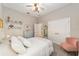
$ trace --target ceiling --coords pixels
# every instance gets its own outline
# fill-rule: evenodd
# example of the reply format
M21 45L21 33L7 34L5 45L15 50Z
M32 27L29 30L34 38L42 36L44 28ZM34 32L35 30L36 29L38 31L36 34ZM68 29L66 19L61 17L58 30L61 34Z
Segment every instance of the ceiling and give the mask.
M27 7L30 5L32 5L32 3L3 3L3 6L10 8L25 14L28 15L29 15L37 17L47 14L54 11L55 10L56 10L65 6L69 4L67 3L41 3L38 5L42 8L39 10L39 13L36 13L32 11L32 7Z

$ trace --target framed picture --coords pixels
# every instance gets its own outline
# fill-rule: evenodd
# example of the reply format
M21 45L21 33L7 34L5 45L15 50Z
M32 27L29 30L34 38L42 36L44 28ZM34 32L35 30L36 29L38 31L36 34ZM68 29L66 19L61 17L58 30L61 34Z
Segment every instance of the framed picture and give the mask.
M3 21L0 17L0 28L3 28Z

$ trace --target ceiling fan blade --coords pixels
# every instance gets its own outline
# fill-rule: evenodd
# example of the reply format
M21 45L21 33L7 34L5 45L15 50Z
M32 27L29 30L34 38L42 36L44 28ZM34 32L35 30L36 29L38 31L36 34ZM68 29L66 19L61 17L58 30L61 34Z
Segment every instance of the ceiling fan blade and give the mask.
M26 5L26 7L32 7L32 5Z
M41 10L45 10L45 8L41 7L40 8Z

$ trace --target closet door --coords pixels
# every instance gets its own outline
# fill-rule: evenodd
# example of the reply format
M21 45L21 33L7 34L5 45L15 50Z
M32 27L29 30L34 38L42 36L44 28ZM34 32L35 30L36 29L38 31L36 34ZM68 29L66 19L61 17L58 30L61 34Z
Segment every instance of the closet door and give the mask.
M53 21L49 21L48 24L48 39L52 40L53 42L59 44L64 41L66 40L64 39L68 36L70 36L70 18L64 18L62 19L55 20Z
M34 36L37 37L41 37L42 35L41 31L42 29L42 24L34 24Z

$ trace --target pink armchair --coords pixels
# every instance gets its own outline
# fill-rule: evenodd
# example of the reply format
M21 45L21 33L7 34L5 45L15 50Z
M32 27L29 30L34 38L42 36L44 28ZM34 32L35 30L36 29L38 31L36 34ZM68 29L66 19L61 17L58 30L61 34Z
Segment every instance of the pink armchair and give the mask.
M66 42L64 42L60 45L65 51L69 52L73 52L77 51L77 47L78 49L77 44L77 38L71 37L67 37L66 40Z

